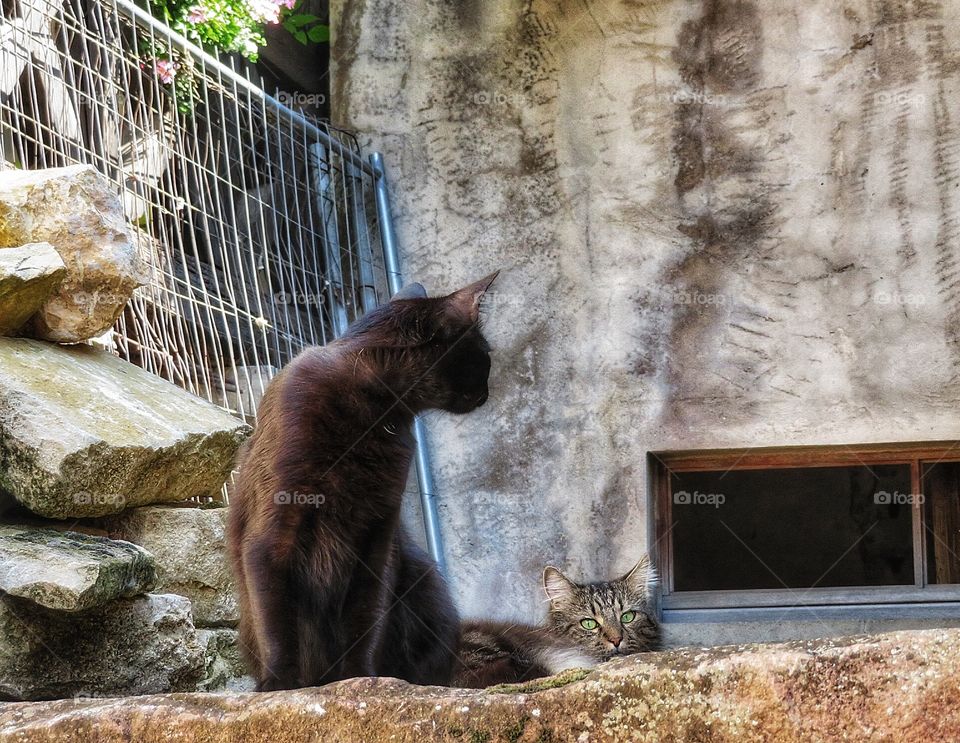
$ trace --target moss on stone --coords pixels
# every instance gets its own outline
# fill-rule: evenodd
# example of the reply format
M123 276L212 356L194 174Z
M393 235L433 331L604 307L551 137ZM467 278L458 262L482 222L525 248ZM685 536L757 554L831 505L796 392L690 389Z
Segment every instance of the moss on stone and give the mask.
M513 725L504 731L504 736L508 743L517 743L523 734L529 718L528 716L524 715Z
M489 693L496 693L513 694L530 693L562 687L581 680L589 675L590 671L583 669L571 669L555 676L537 679L520 684L503 684L490 687L485 690Z

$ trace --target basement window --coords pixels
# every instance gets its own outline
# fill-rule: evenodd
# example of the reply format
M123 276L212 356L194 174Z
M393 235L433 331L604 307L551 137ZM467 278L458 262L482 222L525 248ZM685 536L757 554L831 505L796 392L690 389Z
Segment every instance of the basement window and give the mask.
M960 601L960 441L939 443L651 453L656 549L665 619L671 610L898 604Z

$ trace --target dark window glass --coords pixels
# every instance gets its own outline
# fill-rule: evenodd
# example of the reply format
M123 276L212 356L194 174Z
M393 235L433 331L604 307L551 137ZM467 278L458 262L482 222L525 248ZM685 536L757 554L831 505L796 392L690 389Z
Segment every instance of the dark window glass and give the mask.
M960 463L921 464L925 514L928 584L960 584L960 558L957 553L960 548L960 503L958 499L960 484Z
M909 464L670 473L671 492L674 587L677 591L901 585L913 584L911 468Z

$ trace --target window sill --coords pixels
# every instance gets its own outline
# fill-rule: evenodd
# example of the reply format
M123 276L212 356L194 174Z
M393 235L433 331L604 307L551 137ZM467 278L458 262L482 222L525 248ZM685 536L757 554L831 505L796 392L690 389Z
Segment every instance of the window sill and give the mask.
M960 620L960 601L942 601L938 602L920 602L837 605L759 607L663 609L661 621L665 624L680 623L798 622L819 622L843 620L938 620L942 619Z
M776 608L782 611L802 607L887 604L895 605L908 603L921 604L944 602L960 602L960 584L944 584L917 588L912 586L845 587L805 589L776 589L696 591L673 592L661 596L661 604L664 610L683 609L705 609Z

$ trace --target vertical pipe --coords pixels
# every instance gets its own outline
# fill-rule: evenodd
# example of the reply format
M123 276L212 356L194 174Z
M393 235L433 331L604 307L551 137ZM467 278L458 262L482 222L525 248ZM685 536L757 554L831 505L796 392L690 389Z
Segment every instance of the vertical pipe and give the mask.
M426 429L420 417L415 418L413 431L416 444L415 461L427 547L431 556L437 563L442 573L446 572L435 494L435 489L426 438ZM370 162L374 170L376 203L389 290L393 295L401 289L402 281L395 233L393 227L384 165L382 155L377 152L370 154Z
M324 171L324 164L330 162L327 149L323 143L317 142L309 146L313 193L322 228L325 265L325 276L328 283L326 297L335 337L339 337L347 328L348 320L345 306L339 298L343 291L343 282L338 229L335 220L330 213L336 209L336 196L332 190L332 180L328 173Z
M362 196L363 190L364 173L351 163L345 161L345 169L350 181L351 206L354 212L354 221L356 225L356 243L355 250L361 286L361 306L364 314L376 307L377 302L376 289L372 250L368 228L368 221Z

